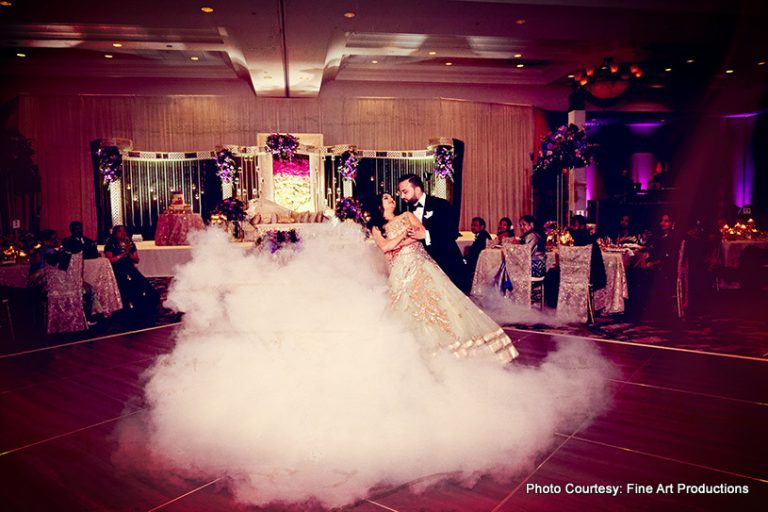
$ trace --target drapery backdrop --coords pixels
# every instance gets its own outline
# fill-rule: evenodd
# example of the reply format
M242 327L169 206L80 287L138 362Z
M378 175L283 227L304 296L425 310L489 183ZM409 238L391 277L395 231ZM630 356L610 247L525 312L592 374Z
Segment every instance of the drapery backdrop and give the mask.
M118 137L133 139L135 149L150 151L204 151L223 144L255 145L257 132L290 132L323 133L325 145L354 144L363 149L390 150L425 149L431 137L451 137L463 140L466 145L461 213L461 229L468 229L471 218L479 215L487 220L492 232L500 216L515 218L531 211L530 153L541 116L533 107L442 99L360 98L273 99L248 97L201 96L23 95L19 102L19 130L32 140L42 179L42 228L50 227L64 234L70 219L82 219L86 225L86 234L94 235L96 223L95 188L89 144L94 139Z

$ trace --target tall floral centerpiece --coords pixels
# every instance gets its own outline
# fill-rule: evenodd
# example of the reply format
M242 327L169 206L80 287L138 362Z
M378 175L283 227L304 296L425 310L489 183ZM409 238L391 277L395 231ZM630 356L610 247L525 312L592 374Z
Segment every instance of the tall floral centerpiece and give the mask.
M435 175L443 179L448 179L453 180L454 168L454 152L453 147L445 145L440 145L435 149L434 158L434 164L433 171Z
M354 148L344 152L341 154L341 163L337 169L343 179L354 184L357 176L357 170L359 163L359 161L356 156Z
M104 185L108 185L120 179L122 175L122 156L117 146L105 146L98 149L99 165L99 170L101 173Z
M544 137L537 153L531 153L530 158L535 162L532 167L535 197L541 198L539 205L540 210L537 215L553 215L560 226L566 225L567 213L571 207L572 193L571 189L573 183L571 170L575 168L586 167L591 161L597 146L588 142L586 132L575 124L571 124L561 126Z
M562 171L566 173L573 168L584 167L589 164L597 146L593 144L588 143L585 131L574 124L569 124L560 127L546 135L542 140L540 148L537 154L531 153L531 160L535 160L533 167L534 173L550 170Z
M226 148L216 151L216 163L217 169L216 173L223 183L230 183L234 180L235 182L237 177L238 168L231 151Z

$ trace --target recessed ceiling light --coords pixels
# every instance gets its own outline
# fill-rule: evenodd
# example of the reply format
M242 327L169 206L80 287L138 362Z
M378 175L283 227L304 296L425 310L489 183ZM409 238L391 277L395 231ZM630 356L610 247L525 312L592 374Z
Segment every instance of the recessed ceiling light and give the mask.
M350 19L355 17L357 13L350 11L343 13L344 18L345 17Z
M191 55L190 60L195 61L199 61L199 57L197 56L192 56Z
M733 74L734 72L734 70L732 69L728 69L724 72L727 74Z
M445 66L451 66L454 64L451 62L445 62Z
M695 62L695 60L693 59L689 59L685 61L687 62L685 63L691 64Z
M118 42L112 44L112 46L116 48L121 48L123 46L122 43L116 43Z
M665 68L664 71L667 72L671 72L672 70L672 68L668 67L669 68Z
M111 59L113 58L113 55L111 54L106 54L105 53L104 58Z
M432 56L437 54L437 52L435 51L430 51L429 50L428 55L432 55Z
M514 53L514 58L521 58L524 56L520 53L516 53L515 55Z
M373 64L377 64L380 62L377 60L371 60L371 63Z
M522 25L526 23L526 20L524 19L517 19L515 24Z
M575 75L574 74L571 74L567 75L567 78L571 78L571 79L575 78Z
M518 64L516 64L516 68L523 68L524 66L524 64L520 63Z
M25 58L27 55L24 53L17 53L16 56L20 58Z
M13 5L12 4L12 3L8 1L2 0L4 1L0 1L0 6L8 7Z
M203 6L205 7L201 7L201 11L204 13L208 14L214 12L214 8L207 6Z
M757 65L762 66L764 66L766 63L765 59L757 62Z

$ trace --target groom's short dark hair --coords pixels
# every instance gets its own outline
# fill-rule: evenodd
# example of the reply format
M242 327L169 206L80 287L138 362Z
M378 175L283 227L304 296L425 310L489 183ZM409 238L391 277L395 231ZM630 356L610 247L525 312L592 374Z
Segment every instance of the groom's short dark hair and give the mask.
M424 185L422 180L419 176L415 174L410 173L401 176L398 181L398 185L405 181L409 181L414 187L418 187L424 190Z

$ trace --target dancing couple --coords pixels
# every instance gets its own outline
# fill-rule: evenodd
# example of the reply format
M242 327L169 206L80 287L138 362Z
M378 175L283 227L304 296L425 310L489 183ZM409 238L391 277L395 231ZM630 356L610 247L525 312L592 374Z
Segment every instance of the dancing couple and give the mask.
M461 358L483 352L494 354L506 364L518 355L509 338L499 326L464 295L468 283L467 270L455 240L457 232L448 201L424 193L422 180L417 175L409 174L401 177L398 186L401 197L411 208L403 213L397 213L395 199L390 193L379 195L369 226L377 245L385 254L390 264L389 286L393 308L411 328L431 354L446 349Z

